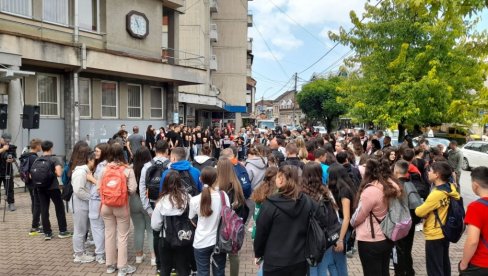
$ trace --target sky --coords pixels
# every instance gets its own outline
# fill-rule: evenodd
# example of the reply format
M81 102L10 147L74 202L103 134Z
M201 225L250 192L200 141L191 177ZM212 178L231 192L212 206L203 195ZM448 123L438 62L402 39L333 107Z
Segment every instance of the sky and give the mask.
M293 74L298 71L298 91L301 85L310 79L313 74L322 74L336 71L342 63L343 58L351 54L350 48L340 45L331 50L335 43L328 38L328 31L337 32L341 26L348 31L352 26L349 15L350 11L354 10L361 19L366 0L254 0L249 2L249 10L253 15L253 27L249 29L248 36L253 38L253 47L254 61L252 69L252 77L257 80L256 95L256 101L263 99L274 99L288 90L292 90L294 85ZM488 11L485 10L481 15L481 21L478 27L479 31L488 29ZM311 68L307 69L329 51L326 56Z

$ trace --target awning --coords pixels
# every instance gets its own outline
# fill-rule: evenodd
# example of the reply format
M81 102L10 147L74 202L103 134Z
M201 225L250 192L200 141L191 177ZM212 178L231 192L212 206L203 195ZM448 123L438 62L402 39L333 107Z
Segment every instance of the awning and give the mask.
M237 106L229 105L225 105L224 108L226 111L236 113L243 113L247 112L247 107L245 106Z

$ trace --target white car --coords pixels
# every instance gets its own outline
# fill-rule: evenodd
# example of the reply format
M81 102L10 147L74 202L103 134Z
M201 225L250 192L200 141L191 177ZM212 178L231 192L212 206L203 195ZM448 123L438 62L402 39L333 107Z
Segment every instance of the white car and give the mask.
M314 126L313 129L314 127L314 132L317 132L321 134L325 134L327 133L327 129L326 131L325 127L321 126Z
M478 141L471 141L464 145L461 149L464 158L462 166L462 170L469 170L469 169L481 166L488 166L488 142Z

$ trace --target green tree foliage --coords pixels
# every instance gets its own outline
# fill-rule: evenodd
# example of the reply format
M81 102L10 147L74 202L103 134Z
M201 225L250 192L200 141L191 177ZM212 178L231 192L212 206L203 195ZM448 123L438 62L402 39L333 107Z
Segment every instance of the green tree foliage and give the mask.
M341 96L338 88L344 79L340 77L331 77L327 79L316 79L309 83L303 86L301 92L297 94L297 100L300 107L307 117L310 120L314 122L318 121L325 123L325 127L330 131L332 128L332 122L346 112L346 105L337 101L338 97Z
M430 0L384 0L378 5L366 4L365 8L364 20L360 20L354 12L350 13L351 20L355 27L352 31L347 32L342 28L338 34L328 33L332 39L350 47L355 51L355 55L345 62L353 69L347 82L341 88L348 96L341 101L347 103L352 117L362 121L372 121L378 124L389 125L398 124L401 131L404 126L439 124L443 122L465 123L476 116L477 110L473 106L479 98L486 74L487 33L474 31L478 18L467 15L479 8L474 4L468 9L455 0L438 1Z

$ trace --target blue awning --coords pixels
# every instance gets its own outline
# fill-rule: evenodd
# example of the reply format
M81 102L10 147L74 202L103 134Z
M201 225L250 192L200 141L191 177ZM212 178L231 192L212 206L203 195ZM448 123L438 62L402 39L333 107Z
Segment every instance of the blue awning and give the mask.
M239 106L225 105L224 108L226 111L236 113L243 113L247 112L247 107L245 106Z

